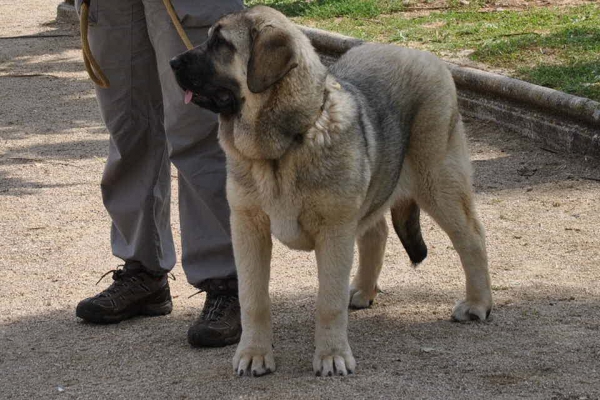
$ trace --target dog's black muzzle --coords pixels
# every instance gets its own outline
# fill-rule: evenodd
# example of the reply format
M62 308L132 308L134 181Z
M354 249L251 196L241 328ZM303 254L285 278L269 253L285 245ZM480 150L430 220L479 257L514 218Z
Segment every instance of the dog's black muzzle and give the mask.
M202 45L185 52L175 57L170 60L170 65L180 86L185 92L184 98L192 102L201 107L217 113L228 115L234 114L238 112L240 107L239 90L239 85L234 80L221 77L217 73L211 60L206 54L206 46Z

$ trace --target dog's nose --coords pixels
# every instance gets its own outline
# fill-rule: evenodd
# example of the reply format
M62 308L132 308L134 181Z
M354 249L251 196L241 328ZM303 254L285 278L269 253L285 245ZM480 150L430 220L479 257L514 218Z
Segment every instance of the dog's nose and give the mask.
M177 56L171 59L169 63L170 63L170 65L173 70L177 70L180 69L183 64L181 57Z

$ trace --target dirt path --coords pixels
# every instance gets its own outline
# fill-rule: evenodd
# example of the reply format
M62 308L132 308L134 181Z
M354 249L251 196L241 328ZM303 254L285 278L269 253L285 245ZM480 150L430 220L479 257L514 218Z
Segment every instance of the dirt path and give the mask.
M91 326L74 318L75 303L108 284L93 285L101 275L119 262L110 255L107 217L100 198L99 182L107 149L107 135L100 120L91 85L83 71L77 37L0 40L0 272L0 399L90 398L155 399L302 398L480 398L599 399L600 393L600 168L594 161L548 153L516 135L468 122L476 176L477 204L487 231L496 306L493 320L485 324L458 324L448 321L453 302L463 296L463 274L448 238L426 218L423 232L431 255L420 269L412 270L397 238L389 241L381 284L383 292L372 309L350 313L350 340L359 365L357 374L347 378L314 378L311 372L312 335L316 274L313 255L275 247L272 283L277 373L258 379L233 377L230 361L235 348L191 350L184 339L188 325L197 314L204 296L187 297L193 293L178 264L172 288L176 308L169 317L128 321L114 326ZM2 37L29 34L73 34L69 27L53 24L57 0L0 1L0 33ZM173 212L174 233L178 238L177 213Z

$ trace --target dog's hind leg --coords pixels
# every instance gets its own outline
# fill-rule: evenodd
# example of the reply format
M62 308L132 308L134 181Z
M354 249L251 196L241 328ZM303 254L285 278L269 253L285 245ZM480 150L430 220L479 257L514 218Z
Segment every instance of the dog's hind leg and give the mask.
M393 226L413 265L416 266L427 257L427 248L422 237L420 223L420 209L413 199L400 199L395 203L391 209L391 214Z
M426 162L414 163L418 176L418 182L415 193L415 198L419 206L433 217L433 218L449 236L460 257L466 280L466 299L457 303L452 312L452 318L457 321L484 320L488 317L492 307L492 297L484 230L476 214L471 186L471 169L462 126L459 124L450 137L446 154L441 164L435 165Z
M357 273L352 282L350 289L350 307L358 309L367 308L373 303L378 291L377 282L382 267L388 233L387 225L384 216L380 219L357 239L359 252L359 264Z

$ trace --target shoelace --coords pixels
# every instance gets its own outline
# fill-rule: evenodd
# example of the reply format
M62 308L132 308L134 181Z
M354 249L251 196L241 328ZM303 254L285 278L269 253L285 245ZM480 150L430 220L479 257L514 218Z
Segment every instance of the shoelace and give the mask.
M200 318L206 320L213 321L217 321L224 317L226 310L229 310L231 305L234 300L238 300L236 296L228 295L218 295L214 296L207 296L207 303L204 307Z
M124 271L120 269L116 269L106 272L100 279L96 284L96 285L107 275L112 272L113 274L113 283L107 288L96 296L100 297L109 297L113 294L119 291L119 289L128 287L128 282L123 279Z
M126 271L122 268L126 265L122 264L118 265L116 269L114 269L110 270L103 274L100 278L96 283L97 286L108 274L113 273L112 279L116 282L120 282L125 276ZM173 273L169 272L168 277L174 281L176 281L176 277Z
M113 273L113 280L117 281L121 279L124 272L122 268L124 265L120 265L115 269L110 270L103 274L100 278L96 283L97 286L108 274ZM120 270L119 267L121 267L121 268Z
M237 300L237 296L233 295L228 295L222 294L214 296L215 297L209 295L207 289L200 289L200 290L187 297L190 298L202 293L207 293L206 302L204 306L201 314L200 319L204 320L208 320L215 321L220 319L225 315L224 310L229 309L230 305L233 300ZM224 303L220 307L216 307L220 299L224 299Z
M188 295L188 299L202 293L206 292L206 290L202 289L200 289L200 290L196 292L189 296Z

